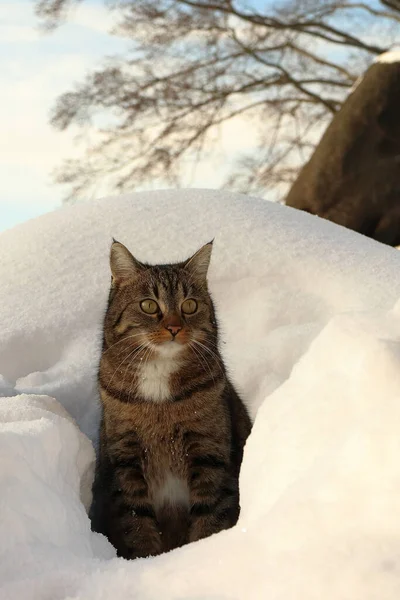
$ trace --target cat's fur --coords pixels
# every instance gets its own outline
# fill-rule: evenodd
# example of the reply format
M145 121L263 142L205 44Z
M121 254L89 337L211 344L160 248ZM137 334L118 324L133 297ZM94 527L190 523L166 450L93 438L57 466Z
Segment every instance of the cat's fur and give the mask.
M99 372L99 384L103 410L100 437L100 445L91 515L93 528L107 536L122 557L132 558L158 554L233 526L239 515L238 478L245 442L252 427L247 411L228 378L218 348L218 333L213 304L208 291L206 277L213 243L205 245L189 260L180 264L151 266L138 262L121 243L113 242L111 249L112 284L104 325L103 347ZM143 313L140 302L150 298L159 305L160 311L153 315ZM195 299L199 306L195 314L183 314L181 309L184 299Z

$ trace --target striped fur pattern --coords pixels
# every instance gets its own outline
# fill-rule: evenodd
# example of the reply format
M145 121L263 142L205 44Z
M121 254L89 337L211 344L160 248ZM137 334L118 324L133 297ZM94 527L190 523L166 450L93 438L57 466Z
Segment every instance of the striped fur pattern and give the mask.
M106 535L122 557L133 558L159 554L233 526L239 516L239 498L238 479L245 441L252 427L247 411L229 380L218 347L218 331L213 304L207 288L206 277L213 243L206 245L187 261L179 264L151 266L137 261L123 245L114 241L111 248L112 284L104 324L103 347L99 371L99 383L102 406L100 445L91 515L93 529Z

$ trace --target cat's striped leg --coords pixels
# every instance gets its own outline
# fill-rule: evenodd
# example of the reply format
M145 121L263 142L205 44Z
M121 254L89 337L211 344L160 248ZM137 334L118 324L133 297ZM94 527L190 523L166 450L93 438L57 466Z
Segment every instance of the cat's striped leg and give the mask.
M148 500L139 487L136 494L131 488L128 492L118 494L114 493L111 505L111 518L109 522L109 540L116 548L119 556L126 558L136 558L150 556L154 556L162 552L162 544L160 528L157 519L153 506Z
M195 541L232 526L237 522L239 512L238 488L236 478L229 476L229 465L222 456L214 454L206 454L192 459L191 480L191 496L190 519L189 541Z
M111 523L109 539L115 545L118 555L128 559L158 555L162 552L162 545L160 528L153 507L148 502L133 502L130 500L121 498L113 507L113 518Z
M126 439L124 444L119 444L119 455L113 457L113 463L115 475L113 496L110 503L110 508L112 515L109 531L109 538L116 548L119 555L128 558L144 557L162 553L162 546L160 529L143 471L141 452L132 439L129 447L131 455L127 454Z

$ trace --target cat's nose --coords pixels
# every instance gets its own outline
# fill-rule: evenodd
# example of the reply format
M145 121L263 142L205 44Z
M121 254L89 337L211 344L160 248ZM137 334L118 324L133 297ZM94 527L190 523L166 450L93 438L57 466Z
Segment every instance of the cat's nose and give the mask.
M169 325L166 327L168 331L170 331L174 338L177 334L182 328L181 326Z

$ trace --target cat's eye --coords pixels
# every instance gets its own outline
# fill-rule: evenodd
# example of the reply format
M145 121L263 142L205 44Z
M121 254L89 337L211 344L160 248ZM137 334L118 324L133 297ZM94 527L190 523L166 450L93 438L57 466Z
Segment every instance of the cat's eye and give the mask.
M188 314L193 314L197 311L198 305L195 299L186 299L182 304L181 309L183 313Z
M146 299L142 301L141 301L140 305L142 310L147 314L155 314L158 312L159 308L158 304L153 300L151 299Z

